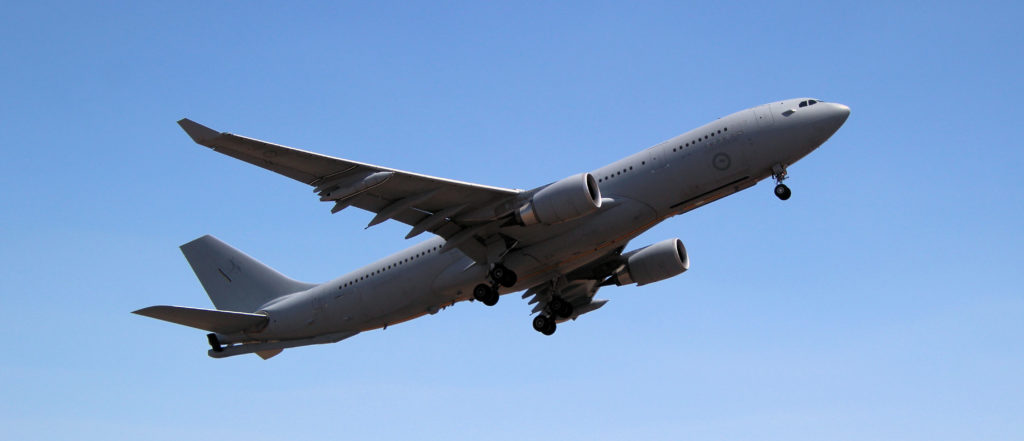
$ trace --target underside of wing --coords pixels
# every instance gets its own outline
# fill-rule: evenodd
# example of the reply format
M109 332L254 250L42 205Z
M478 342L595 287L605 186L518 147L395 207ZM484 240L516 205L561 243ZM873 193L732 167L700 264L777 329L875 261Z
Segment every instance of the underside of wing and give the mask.
M311 186L321 201L333 203L331 211L335 213L351 206L377 213L367 227L392 219L412 226L407 238L426 232L431 232L447 239L461 239L511 213L521 191L445 179L327 156L227 133L218 132L187 119L177 122L195 142L221 153L278 173ZM479 261L482 245L476 241L460 241L456 246Z
M582 315L600 308L608 301L594 298L597 292L623 264L622 252L623 248L621 245L599 259L560 277L537 285L529 289L522 295L522 299L529 299L529 304L535 305L530 313L539 313L553 317L559 322L577 318Z

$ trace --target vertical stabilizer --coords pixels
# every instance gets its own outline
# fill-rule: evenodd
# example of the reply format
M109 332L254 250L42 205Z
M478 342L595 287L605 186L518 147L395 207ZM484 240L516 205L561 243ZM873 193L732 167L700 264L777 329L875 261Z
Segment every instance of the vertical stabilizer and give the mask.
M277 297L309 289L317 285L293 280L212 236L207 235L180 246L182 251L216 308L222 310L244 312L255 312L260 306Z

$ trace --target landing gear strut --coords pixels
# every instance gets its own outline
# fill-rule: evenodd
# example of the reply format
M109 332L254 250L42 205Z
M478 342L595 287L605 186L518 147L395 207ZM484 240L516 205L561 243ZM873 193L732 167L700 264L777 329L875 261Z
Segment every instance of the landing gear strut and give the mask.
M774 190L774 193L779 199L784 201L789 199L792 193L788 186L782 183L786 179L789 177L785 167L781 164L777 164L772 167L773 177L776 183Z

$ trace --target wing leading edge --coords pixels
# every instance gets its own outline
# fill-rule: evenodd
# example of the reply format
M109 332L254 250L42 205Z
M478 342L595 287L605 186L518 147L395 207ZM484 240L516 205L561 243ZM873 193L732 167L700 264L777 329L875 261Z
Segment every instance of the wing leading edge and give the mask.
M333 202L332 214L352 206L377 214L366 227L392 219L412 226L407 238L426 232L431 232L444 238L478 262L485 260L486 248L480 241L464 240L500 228L496 223L514 209L519 190L494 187L434 177L318 154L211 129L188 119L183 119L177 122L195 142L218 152L283 175L311 186L322 202Z

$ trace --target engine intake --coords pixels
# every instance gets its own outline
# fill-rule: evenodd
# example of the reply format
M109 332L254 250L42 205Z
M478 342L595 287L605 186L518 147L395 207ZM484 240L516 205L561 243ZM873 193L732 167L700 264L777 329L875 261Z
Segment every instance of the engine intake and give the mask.
M675 276L684 272L690 267L687 253L680 239L676 238L662 241L624 255L626 262L623 268L613 274L612 281L618 286L635 283L639 286L660 281Z
M596 179L590 173L582 173L562 179L543 188L536 192L528 202L516 211L516 220L523 226L538 224L552 225L576 219L597 211L601 206L601 193Z

